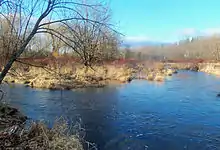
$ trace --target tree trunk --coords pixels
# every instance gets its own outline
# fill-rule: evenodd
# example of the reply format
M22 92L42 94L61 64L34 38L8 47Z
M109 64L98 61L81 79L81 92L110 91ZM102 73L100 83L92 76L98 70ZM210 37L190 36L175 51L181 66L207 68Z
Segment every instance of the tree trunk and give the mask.
M18 57L21 57L19 56L23 53L27 46L30 41L36 33L37 29L37 28L36 26L30 35L29 35L27 39L17 52L14 53L10 58L6 65L5 65L3 70L0 75L0 84L1 84L5 77L8 72L12 66L14 62L15 62Z
M37 31L39 27L40 22L48 15L51 10L50 9L50 3L49 1L47 9L45 11L38 19L35 25L34 26L34 27L30 34L21 46L18 51L15 52L10 58L6 65L5 65L3 70L0 75L0 84L2 84L2 82L8 72L17 58L19 58L22 53L23 53L26 48L28 44L37 32Z

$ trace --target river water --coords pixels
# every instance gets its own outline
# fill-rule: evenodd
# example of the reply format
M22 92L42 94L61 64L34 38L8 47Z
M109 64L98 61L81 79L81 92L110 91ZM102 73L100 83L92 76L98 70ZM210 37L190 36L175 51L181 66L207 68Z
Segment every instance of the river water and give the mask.
M6 88L8 101L15 106L20 108L22 112L35 120L45 120L51 124L58 116L62 116L72 121L81 118L83 127L87 130L85 139L89 141L97 144L98 149L103 150L195 150L220 150L220 98L215 97L220 90L220 78L203 73L189 72L180 72L180 73L166 79L165 83L155 83L142 80L135 80L128 84L110 86L103 88L97 88L83 89L71 91L56 91L33 89L17 85L13 85Z

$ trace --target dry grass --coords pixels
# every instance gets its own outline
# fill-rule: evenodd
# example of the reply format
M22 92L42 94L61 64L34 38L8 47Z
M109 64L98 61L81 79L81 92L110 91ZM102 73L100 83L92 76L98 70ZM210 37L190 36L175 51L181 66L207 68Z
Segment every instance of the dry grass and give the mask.
M27 71L21 67L16 66L15 65L14 70L10 70L15 74L10 74L6 76L5 81L9 82L20 83L20 84L29 83L30 86L38 88L55 89L61 89L59 88L69 89L83 87L88 87L92 86L99 87L103 86L109 83L109 80L116 80L122 82L127 82L130 77L131 79L132 73L135 71L131 68L123 65L119 66L111 65L105 65L89 67L86 67L82 65L77 65L73 66L69 65L65 65L67 66L62 66L59 70L57 66L56 69L54 69L46 70L42 68L32 67L28 67ZM14 72L19 72L19 74L18 74Z
M154 80L154 76L151 72L151 74L148 74L146 78L147 80L152 81Z
M32 120L27 121L27 117L22 114L15 108L11 107L4 103L0 103L0 149L5 150L83 150L84 148L90 150L95 150L97 149L95 144L88 142L84 140L85 136L85 129L81 127L82 123L81 121L74 123L69 123L62 117L56 120L55 120L54 124L52 128L48 128L45 122L36 122L30 121Z
M17 126L13 126L8 130L6 131L16 131L12 133L8 132L2 132L0 138L0 148L3 149L15 149L22 150L26 149L31 150L83 150L82 141L82 140L78 134L70 134L70 129L67 123L64 119L60 119L55 122L54 127L50 129L42 122L32 122L30 126L27 128L21 128Z
M220 73L220 63L203 63L198 65L200 71L205 72L211 74L218 75L219 77Z
M165 77L159 74L157 74L154 79L154 81L163 82L165 79Z

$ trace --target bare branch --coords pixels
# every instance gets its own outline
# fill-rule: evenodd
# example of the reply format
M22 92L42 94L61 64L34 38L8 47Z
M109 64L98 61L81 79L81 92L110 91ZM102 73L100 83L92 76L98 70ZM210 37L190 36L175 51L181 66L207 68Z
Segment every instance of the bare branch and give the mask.
M52 48L57 51L63 47L73 51L80 57L84 64L89 65L93 62L97 61L99 56L102 56L109 42L103 33L106 30L116 32L116 31L112 29L112 25L108 21L109 16L106 8L100 3L90 4L78 3L73 0L43 0L45 1L33 0L30 1L20 0L16 5L14 0L0 0L0 27L4 29L0 35L0 51L4 54L0 56L7 60L3 63L4 67L0 75L0 83L1 83L15 61L19 61L19 57L25 52L29 50L40 49L39 43L33 42L34 38L40 33L43 34L42 39L46 34L50 34L52 39L52 44L49 44L48 48ZM2 26L6 21L8 25Z

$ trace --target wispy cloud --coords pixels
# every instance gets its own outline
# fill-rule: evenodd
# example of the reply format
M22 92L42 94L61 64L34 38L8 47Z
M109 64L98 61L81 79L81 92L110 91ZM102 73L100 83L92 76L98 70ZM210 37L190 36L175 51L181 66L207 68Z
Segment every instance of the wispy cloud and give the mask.
M183 29L179 29L181 30L177 31L177 36L183 37L188 36L195 36L200 34L200 31L194 28L185 28Z
M211 36L216 34L220 34L220 27L218 28L213 28L199 29L201 30L194 28L188 28L182 29L177 32L177 35L181 37L190 36L194 37L197 36Z
M126 36L124 40L127 41L139 42L150 41L151 39L149 37L145 36L127 36L127 38Z
M209 35L220 34L220 27L218 28L208 28L203 31L203 32L205 35Z
M213 28L198 29L194 28L186 28L180 29L169 34L166 35L168 36L155 37L154 39L153 37L140 35L141 36L125 36L124 39L124 43L137 43L137 45L141 43L148 43L146 42L152 43L150 42L166 43L179 42L177 41L181 40L185 38L188 38L202 36L210 36L218 34L220 35L220 27L217 27Z

